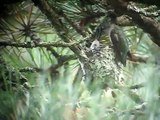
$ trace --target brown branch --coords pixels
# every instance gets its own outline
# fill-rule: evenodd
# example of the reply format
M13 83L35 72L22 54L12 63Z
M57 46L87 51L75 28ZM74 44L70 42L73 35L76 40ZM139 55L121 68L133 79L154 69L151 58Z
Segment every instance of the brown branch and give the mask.
M160 6L160 1L158 0L124 0L125 2L129 2L130 1L140 3L149 5L153 5Z
M124 0L109 0L109 3L115 8L115 12L119 14L120 15L125 14L132 18L132 21L145 31L145 32L150 34L152 37L153 38L152 41L158 45L159 47L160 45L160 23L159 23L152 19L148 17L143 16L138 13L132 9L129 9L128 4L129 3L124 1L126 0L122 1Z

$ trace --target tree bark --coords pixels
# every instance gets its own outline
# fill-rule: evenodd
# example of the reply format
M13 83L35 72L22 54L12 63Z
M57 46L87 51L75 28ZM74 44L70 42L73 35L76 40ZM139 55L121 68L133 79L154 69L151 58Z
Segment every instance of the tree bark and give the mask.
M131 1L144 4L151 5L155 5L159 7L160 7L160 0L124 0L127 2Z
M128 2L125 2L128 0L110 0L109 3L115 8L115 12L120 15L125 14L131 17L133 22L136 24L147 33L151 35L152 39L152 41L160 47L160 23L157 22L151 18L140 15L140 13L137 13L137 12L133 10L128 8Z

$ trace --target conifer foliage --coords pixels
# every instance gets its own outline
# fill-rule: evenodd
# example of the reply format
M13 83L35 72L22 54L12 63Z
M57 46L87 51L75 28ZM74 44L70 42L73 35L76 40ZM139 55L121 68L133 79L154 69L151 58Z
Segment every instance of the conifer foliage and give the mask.
M160 62L160 33L160 6L158 0L153 1L149 0L144 1L136 0L13 0L8 0L4 1L0 1L0 90L0 120L91 120L160 120L160 77L159 72Z

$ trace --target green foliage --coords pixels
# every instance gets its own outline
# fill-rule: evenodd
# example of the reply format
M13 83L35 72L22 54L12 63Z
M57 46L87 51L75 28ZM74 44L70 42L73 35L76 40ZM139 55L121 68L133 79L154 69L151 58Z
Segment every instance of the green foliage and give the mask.
M92 40L88 42L85 38L92 35L102 18L101 15L92 19L89 15L93 13L101 13L105 12L105 8L100 4L92 5L92 1L88 1L84 6L83 0L65 0L48 0L49 4L55 9L63 15L58 17L60 23L67 28L68 33L57 33L56 28L40 11L39 9L29 2L23 2L19 5L16 5L13 11L14 15L6 18L0 18L0 41L9 41L19 43L25 42L29 44L33 44L33 48L23 48L7 46L1 47L0 58L0 119L7 120L158 120L160 117L160 95L159 54L160 56L159 47L152 43L150 37L136 26L127 26L122 28L129 43L128 48L129 46L130 51L148 59L144 62L139 61L134 62L127 60L127 64L125 68L120 64L115 62L114 50L109 47L110 42L101 49L100 56L94 55L87 56L83 62L72 48L78 46L78 49L81 49L81 54L85 54L87 47L86 47ZM39 40L42 42L62 41L63 40L59 34L66 35L65 38L69 39L69 42L81 42L70 47L44 47L34 48L34 44L39 44ZM84 36L76 30L76 24L85 34ZM87 75L84 75L83 70L84 69ZM82 81L85 76L86 80Z

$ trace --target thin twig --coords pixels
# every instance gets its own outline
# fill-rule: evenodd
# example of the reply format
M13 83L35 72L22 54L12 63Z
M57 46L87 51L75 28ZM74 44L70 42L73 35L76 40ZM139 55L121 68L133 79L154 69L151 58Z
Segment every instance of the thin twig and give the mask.
M15 47L30 48L43 47L47 48L48 47L70 47L75 45L79 43L68 43L57 41L59 42L45 42L35 43L37 44L30 42L19 43L17 42L4 41L0 41L0 46L4 46L4 47L8 46Z
M143 87L144 87L144 83L139 83L141 84L137 84L129 87L131 89L139 89Z
M130 53L128 56L128 60L133 61L131 62L135 62L146 63L148 59L148 57L146 56L141 55L137 54Z
M82 72L82 81L86 80L86 71L84 63L79 60L80 65Z

